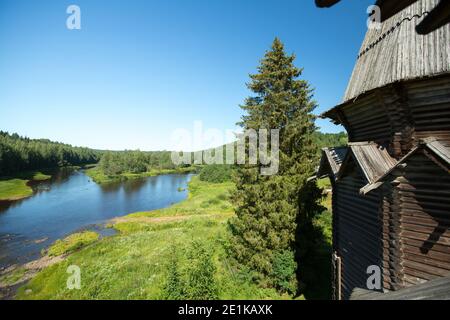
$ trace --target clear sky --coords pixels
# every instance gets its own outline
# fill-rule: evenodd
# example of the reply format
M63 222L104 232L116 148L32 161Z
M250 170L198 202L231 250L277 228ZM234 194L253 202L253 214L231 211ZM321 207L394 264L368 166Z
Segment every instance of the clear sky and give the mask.
M374 0L346 0L330 9L317 9L313 0L141 0L116 1L110 0L54 0L42 1L0 0L0 129L34 138L46 138L76 145L102 149L125 149L160 150L172 148L171 134L177 129L182 128L192 131L196 120L201 120L204 128L233 129L242 114L239 105L249 93L245 85L249 73L255 73L259 60L277 35L284 42L287 52L297 54L296 66L304 68L303 78L309 81L315 89L315 100L320 104L315 113L320 113L340 102L352 71L355 60L366 30L367 8ZM70 30L66 28L67 8L71 3L81 7L81 30ZM337 132L342 130L324 119L316 122L323 132Z

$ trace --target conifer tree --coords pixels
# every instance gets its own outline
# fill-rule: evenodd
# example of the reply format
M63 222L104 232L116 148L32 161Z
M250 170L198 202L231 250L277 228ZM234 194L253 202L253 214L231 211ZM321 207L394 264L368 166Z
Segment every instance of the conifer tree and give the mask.
M296 234L301 215L308 219L312 218L309 210L313 210L320 193L315 192L312 198L308 198L308 205L301 204L301 192L307 184L307 178L313 175L317 150L312 138L315 130L313 111L317 105L312 99L313 91L306 80L299 79L303 70L294 66L295 55L286 55L282 42L276 37L271 48L260 62L257 74L250 75L251 81L247 86L255 94L247 99L241 107L245 112L240 123L244 130L251 129L279 129L279 172L275 175L263 177L260 173L260 165L243 165L239 167L235 176L236 190L232 195L236 208L236 217L230 223L232 234L231 252L238 261L255 271L261 281L273 286L277 286L275 279L281 277L286 280L286 275L276 275L276 270L292 270L291 285L295 278L296 263L293 257L290 263L294 266L278 266L277 256L294 256ZM281 261L286 265L286 258ZM288 291L285 287L280 290ZM285 254L290 251L291 255Z

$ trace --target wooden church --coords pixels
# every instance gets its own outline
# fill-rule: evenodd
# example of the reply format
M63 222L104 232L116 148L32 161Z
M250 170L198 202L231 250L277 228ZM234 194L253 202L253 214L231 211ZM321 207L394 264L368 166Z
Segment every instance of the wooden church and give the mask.
M450 26L449 1L429 0L415 0L378 1L382 15L381 29L368 29L342 102L322 115L337 124L343 125L348 132L349 142L347 147L323 149L321 162L318 172L319 177L329 176L332 182L333 228L333 293L335 299L349 299L357 288L367 289L368 268L373 265L381 271L381 292L390 292L417 285L436 278L450 277ZM331 6L339 0L315 0L319 6Z

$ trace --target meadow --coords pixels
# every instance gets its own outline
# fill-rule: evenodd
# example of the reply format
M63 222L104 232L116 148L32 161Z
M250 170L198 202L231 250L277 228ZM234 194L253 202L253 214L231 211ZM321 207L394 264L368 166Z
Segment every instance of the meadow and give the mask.
M0 201L13 201L18 200L29 197L33 194L33 191L29 184L30 181L42 181L50 179L51 175L38 171L24 172L26 173L17 174L12 177L4 177L0 179Z
M254 283L249 272L237 269L227 257L226 248L228 241L227 221L234 213L227 196L234 184L230 182L216 184L201 181L195 176L189 184L189 198L166 209L136 213L111 221L111 226L117 230L119 234L94 241L88 241L83 248L72 241L68 248L79 248L60 262L44 269L18 291L17 298L22 299L159 299L163 297L168 275L167 271L175 259L182 273L192 264L191 253L195 246L201 246L211 253L211 260L214 267L214 286L219 299L288 299L292 297L279 294L276 290L263 288ZM81 290L70 290L66 287L67 269L71 265L78 265L81 270ZM47 251L67 254L61 246L62 242L58 242ZM72 240L76 238L85 239L85 237L72 236ZM58 245L58 250L53 249Z
M210 267L212 279L199 279L208 283L208 290L212 290L215 299L326 299L329 295L329 275L328 264L331 240L331 213L326 211L316 219L315 224L320 234L317 250L307 263L302 264L306 287L302 295L295 297L285 294L281 294L274 289L261 287L254 279L252 272L236 264L229 257L227 250L229 243L228 219L234 215L233 207L229 200L229 193L234 187L233 181L214 183L201 181L199 176L194 176L189 184L189 194L187 199L168 208L151 211L138 212L111 220L108 226L118 231L116 235L100 238L98 234L92 231L76 233L56 242L42 253L45 259L55 259L56 263L46 267L35 274L22 265L11 272L0 277L0 281L7 285L13 285L23 282L24 278L32 278L18 289L15 298L20 299L160 299L175 298L167 295L167 287L170 281L172 266L177 265L176 271L187 290L181 298L203 298L190 292L193 265L203 269L206 262ZM68 267L74 265L81 268L81 289L67 289ZM198 262L199 247L203 252L203 260ZM328 207L329 196L323 199L323 204ZM323 180L318 183L325 186L330 182Z

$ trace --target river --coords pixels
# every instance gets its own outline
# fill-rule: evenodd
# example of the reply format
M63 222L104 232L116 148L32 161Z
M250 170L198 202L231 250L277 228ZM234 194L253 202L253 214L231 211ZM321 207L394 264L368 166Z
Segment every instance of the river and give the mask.
M135 212L151 210L167 207L182 200L187 197L187 185L192 175L177 174L163 175L114 183L106 185L99 185L94 182L81 170L73 170L61 169L48 181L38 183L32 187L35 191L33 196L23 200L7 203L0 203L0 270L12 264L21 264L39 258L41 250L47 247L57 239L62 238L73 232L88 229L99 231L101 235L107 235L113 231L104 228L104 223L112 218Z

